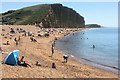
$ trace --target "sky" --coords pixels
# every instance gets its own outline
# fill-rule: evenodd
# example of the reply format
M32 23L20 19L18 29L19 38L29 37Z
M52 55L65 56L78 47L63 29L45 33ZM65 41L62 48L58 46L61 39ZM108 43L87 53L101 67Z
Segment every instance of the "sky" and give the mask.
M98 24L105 27L118 27L118 2L61 2L60 3L64 5L62 6L68 6L66 7L72 8L78 13L82 16L83 16L85 20L85 24ZM2 13L7 11L10 10L16 10L21 8L35 5L44 4L50 4L54 2L2 2L2 11L1 11Z

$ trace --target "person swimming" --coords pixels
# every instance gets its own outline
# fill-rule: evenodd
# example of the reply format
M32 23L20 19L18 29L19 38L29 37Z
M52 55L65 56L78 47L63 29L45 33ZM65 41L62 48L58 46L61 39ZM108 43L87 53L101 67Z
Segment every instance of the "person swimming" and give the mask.
M95 45L93 45L93 48L95 48Z

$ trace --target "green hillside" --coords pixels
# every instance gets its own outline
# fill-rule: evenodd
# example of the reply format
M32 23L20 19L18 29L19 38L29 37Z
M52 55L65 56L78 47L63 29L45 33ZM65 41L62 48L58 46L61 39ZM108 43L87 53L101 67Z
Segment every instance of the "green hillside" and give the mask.
M3 13L2 14L2 20L3 24L19 25L25 25L29 24L33 25L38 24L39 26L40 22L42 26L45 27L52 27L50 26L59 27L83 27L85 26L85 22L83 17L74 10L70 8L66 7L61 4L41 4L43 5L38 5L24 8L17 10L13 10Z
M36 22L40 22L43 18L44 20L44 18L48 13L49 9L49 5L47 4L43 4L45 5L40 5L29 7L24 8L19 10L17 10L11 13L10 14L8 10L8 14L2 16L5 17L10 17L11 19L7 21L3 21L3 24L9 23L12 24L20 24L24 25L29 24L34 24Z

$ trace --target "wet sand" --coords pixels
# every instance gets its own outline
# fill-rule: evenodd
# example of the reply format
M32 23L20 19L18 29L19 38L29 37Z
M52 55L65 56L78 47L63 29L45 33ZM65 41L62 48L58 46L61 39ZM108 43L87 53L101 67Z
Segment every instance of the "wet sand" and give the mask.
M27 25L13 25L9 26L3 25L5 26L1 26L3 27L1 28L6 30L1 32L3 33L0 34L4 34L6 35L2 36L2 43L6 43L6 41L9 41L10 43L10 45L2 45L2 48L4 52L9 52L13 50L20 50L19 57L20 59L22 55L23 56L25 57L24 60L28 61L28 62L32 67L14 66L9 65L5 64L2 64L2 78L118 78L118 75L110 71L109 71L95 67L88 65L82 63L70 57L69 56L68 63L63 63L64 60L63 57L64 54L61 51L55 50L53 57L50 57L52 53L51 52L51 44L55 38L55 37L59 38L64 36L75 31L78 31L85 30L85 28L80 28L76 29L70 28L65 30L64 28L63 31L64 29L63 33L57 34L58 33L53 34L51 33L49 37L36 37L38 35L37 31L40 31L40 33L44 34L38 27ZM29 31L33 32L35 37L33 37L38 41L36 42L31 42L30 37L31 36L22 37L23 32L19 34L18 32L15 34L11 34L14 36L7 35L5 34L10 33L10 28L11 28L14 27L16 33L16 28L21 28L28 32ZM18 41L18 46L16 46L15 41L13 41L15 37L18 38L18 36L21 36L21 38L19 42ZM53 61L55 63L57 68L55 69L52 68L51 69ZM38 59L39 63L42 66L36 66L35 64ZM2 60L3 62L5 55L6 57L6 53L5 53L3 54L2 55ZM3 38L6 36L8 38ZM11 37L12 39L9 38ZM75 67L72 66L74 65Z

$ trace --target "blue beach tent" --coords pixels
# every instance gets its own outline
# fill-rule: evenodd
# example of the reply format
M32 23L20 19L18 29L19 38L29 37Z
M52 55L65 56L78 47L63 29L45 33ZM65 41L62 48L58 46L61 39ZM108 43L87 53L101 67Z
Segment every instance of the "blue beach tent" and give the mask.
M12 65L16 65L17 67L18 63L17 65L17 60L19 52L19 50L15 50L11 52L7 54L7 55L4 59L4 63L7 64Z

